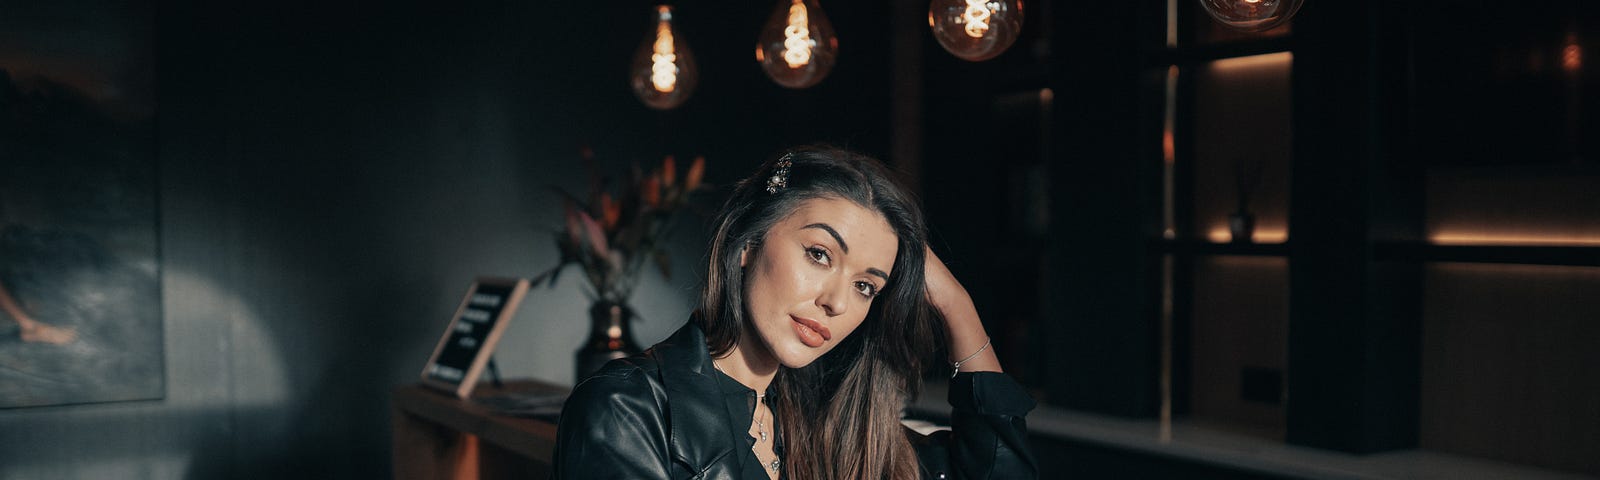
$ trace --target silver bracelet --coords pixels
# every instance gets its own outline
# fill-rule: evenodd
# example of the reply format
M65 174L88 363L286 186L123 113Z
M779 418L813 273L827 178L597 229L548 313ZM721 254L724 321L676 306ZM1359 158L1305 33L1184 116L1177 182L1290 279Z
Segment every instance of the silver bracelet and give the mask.
M992 339L993 338L986 338L985 344L972 354L960 360L953 362L953 370L951 378L953 378L960 372L960 368L962 364L970 360L978 355L988 348Z

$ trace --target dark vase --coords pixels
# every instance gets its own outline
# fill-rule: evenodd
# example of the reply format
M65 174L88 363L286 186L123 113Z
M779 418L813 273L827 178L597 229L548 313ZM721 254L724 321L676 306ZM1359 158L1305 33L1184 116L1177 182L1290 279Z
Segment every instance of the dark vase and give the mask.
M1247 212L1240 210L1229 215L1229 229L1233 243L1251 243L1252 237L1255 225L1255 220L1253 215Z
M631 333L632 311L625 306L614 302L601 300L594 303L590 310L591 322L591 329L589 337L575 355L575 370L574 383L579 382L602 367L608 361L636 354L641 351Z

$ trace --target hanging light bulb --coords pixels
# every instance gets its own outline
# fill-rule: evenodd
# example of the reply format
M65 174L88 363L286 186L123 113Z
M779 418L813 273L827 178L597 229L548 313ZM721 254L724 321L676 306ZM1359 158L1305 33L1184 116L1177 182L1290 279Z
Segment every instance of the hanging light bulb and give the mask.
M631 70L631 86L636 96L649 107L660 110L672 109L682 104L689 97L697 83L698 71L692 53L687 44L674 26L672 8L666 5L656 6L651 26L635 55Z
M948 51L958 57L970 61L983 61L997 56L1015 42L1021 30L1023 22L1023 7L1020 0L934 0L929 7L929 23L936 39Z
M815 0L779 0L777 7L759 35L756 50L756 58L767 75L778 84L790 88L805 88L817 84L830 72L837 56L838 42L830 23Z
M1218 22L1232 29L1250 32L1257 32L1269 30L1285 23L1295 14L1302 4L1302 0L1199 0L1205 11Z

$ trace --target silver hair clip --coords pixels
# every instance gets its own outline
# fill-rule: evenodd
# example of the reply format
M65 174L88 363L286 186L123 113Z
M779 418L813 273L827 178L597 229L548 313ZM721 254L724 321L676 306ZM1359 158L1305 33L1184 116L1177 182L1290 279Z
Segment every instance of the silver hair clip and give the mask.
M791 158L793 153L787 153L776 162L773 175L768 180L766 186L766 191L770 194L775 194L779 189L786 188L789 174L792 163Z

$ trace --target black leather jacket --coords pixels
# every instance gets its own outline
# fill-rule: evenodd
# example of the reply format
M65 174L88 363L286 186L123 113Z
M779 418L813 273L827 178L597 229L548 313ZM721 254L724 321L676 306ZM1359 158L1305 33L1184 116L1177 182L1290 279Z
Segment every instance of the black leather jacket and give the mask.
M610 362L597 373L577 384L562 410L554 456L554 479L766 479L751 450L747 427L754 404L732 401L724 376L714 370L701 330L692 322L641 355ZM907 430L921 463L923 479L1037 478L1034 459L1027 445L1025 415L1035 406L1031 397L1007 375L989 372L961 373L951 381L952 429L924 437Z

